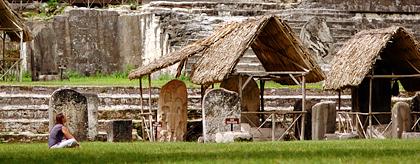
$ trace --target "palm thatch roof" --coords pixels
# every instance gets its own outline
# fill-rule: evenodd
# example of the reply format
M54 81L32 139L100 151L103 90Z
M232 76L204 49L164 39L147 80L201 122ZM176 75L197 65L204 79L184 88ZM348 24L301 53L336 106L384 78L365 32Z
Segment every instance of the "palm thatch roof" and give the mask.
M193 66L191 77L192 82L196 84L209 84L223 81L233 72L236 65L247 49L251 47L262 64L266 71L272 72L289 71L310 71L306 77L306 82L317 82L324 79L323 73L312 57L296 37L288 25L275 16L266 16L253 19L249 19L242 22L235 22L224 26L210 36L200 40L177 51L136 70L130 73L129 78L132 79L140 77L176 63L189 57L196 54L202 54L201 58ZM283 84L296 84L291 80L280 80L279 82Z
M413 36L406 31L403 27L391 27L387 28L362 31L358 33L345 43L343 47L339 50L332 61L332 66L324 85L324 89L337 90L359 85L367 75L371 73L371 69L374 67L376 60L384 60L385 67L392 69L392 74L397 75L401 75L420 74L420 48ZM402 78L400 80L404 88L409 91L419 90L420 86L415 84L420 82L420 79L414 78Z
M0 0L0 31L6 31L6 33L10 38L12 41L19 42L20 40L20 36L18 31L23 31L23 40L24 42L32 40L31 34L26 25L22 22L22 18L16 12L11 9L8 3L4 0Z

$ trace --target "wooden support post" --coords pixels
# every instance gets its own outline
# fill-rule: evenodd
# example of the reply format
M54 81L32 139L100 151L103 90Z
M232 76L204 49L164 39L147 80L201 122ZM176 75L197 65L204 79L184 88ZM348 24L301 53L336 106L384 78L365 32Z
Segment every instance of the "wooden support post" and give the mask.
M369 135L369 138L372 138L373 127L372 126L372 92L373 78L370 78L369 81L369 113L368 117L369 121L369 125L370 131L368 135ZM373 70L372 71L373 73Z
M338 93L338 111L342 110L341 109L341 90L339 90Z
M276 124L275 126L276 122L275 118L276 120L275 113L273 113L272 116L271 120L272 118L272 141L275 141L275 132ZM283 132L285 133L288 131Z
M264 112L264 96L265 84L265 80L260 79L260 112ZM266 119L264 119L264 114L260 114L260 122L262 122Z
M142 117L142 126L141 130L142 134L142 138L145 139L145 128L147 128L143 113L144 113L143 102L143 97L142 82L142 77L139 78L139 83L140 97L141 115L142 113L141 119ZM150 139L150 136L149 137Z
M26 60L25 57L23 50L23 31L20 31L20 45L19 43L20 51L20 58L19 62L20 61L18 65L17 64L17 68L20 68L16 71L18 71L18 78L19 82L22 82L23 70L25 62L22 61Z
M302 112L301 127L301 131L300 140L304 140L305 130L305 119L306 113L303 112L305 112L305 108L306 102L305 103L306 97L306 93L305 78L305 74L302 74L302 80L301 84L302 88L302 110L303 114Z
M151 137L151 141L155 141L154 139L155 137L153 124L152 107L152 95L151 80L151 76L152 75L148 74L148 78L149 92L149 121L150 131Z
M6 66L5 63L5 39L6 35L5 31L3 31L2 50L2 64L3 72L2 70L3 77L3 81L5 81L5 76L4 74L6 73L5 66Z
M239 96L240 100L239 99L240 105L240 111L242 111L242 76L241 75L237 76L239 77L238 88L238 90L239 94L238 92Z

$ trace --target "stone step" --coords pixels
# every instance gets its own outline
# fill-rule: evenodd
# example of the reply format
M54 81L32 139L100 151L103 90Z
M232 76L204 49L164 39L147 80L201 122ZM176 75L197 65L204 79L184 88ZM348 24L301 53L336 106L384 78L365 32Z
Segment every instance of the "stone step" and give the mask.
M350 19L340 20L326 20L328 27L333 28L344 27L349 26L353 27L355 23L352 18L348 18ZM299 27L304 25L308 20L294 19L287 19L283 20L290 26L293 27L293 25L295 25L299 26Z
M63 87L39 86L29 86L9 85L3 85L5 86L0 86L0 97L4 94L33 94L35 93L41 95L47 95L51 94L56 90ZM117 87L95 86L90 86L88 87L79 86L75 87L64 87L67 88L72 89L82 93L93 93L114 94L122 94L120 93L128 94L139 93L139 89L137 86L135 87L126 86L122 87ZM190 92L194 92L198 91L199 94L199 89L193 88L189 88L188 91ZM159 93L159 88L152 88L152 93Z
M24 105L46 105L48 104L50 95L40 94L10 94L0 93L0 105L15 105L19 104Z
M239 71L265 71L265 70L261 64L262 63L238 63L235 68L236 69Z
M276 3L259 2L255 2L249 1L251 2L222 2L224 3L217 2L195 1L196 2L187 1L181 2L159 1L154 1L156 2L151 2L146 6L150 7L169 8L191 9L208 9L219 10L225 8L233 9L237 8L244 9L249 9L270 10L277 10L280 8L284 8L282 7L286 4ZM295 3L293 3L288 3L288 5L291 5Z
M344 43L350 39L352 37L350 36L335 36L334 39L335 42L338 43Z
M358 32L354 29L338 28L330 28L330 31L333 38L335 38L337 36L341 37L344 36L348 36L349 38L353 36L353 35L357 33ZM303 27L293 27L292 29L295 33L298 37L300 33L300 32L302 28Z
M0 119L48 119L48 105L6 105L4 106L0 106Z
M0 133L0 144L1 142L8 143L15 142L24 143L43 142L49 141L48 140L48 138L49 134L39 134L27 133L23 132L25 133Z
M49 122L48 119L0 119L0 132L14 132L18 133L21 132L25 132L38 133L36 134L43 133L48 133L48 126Z
M313 13L314 10L306 12L303 13L299 12L287 12L281 11L281 13L275 13L278 15L283 19L286 20L294 20L305 21L305 22L313 18L314 17L322 17L326 18L327 22L329 21L333 21L346 20L353 18L354 16L355 15L342 12L344 13Z
M0 105L0 110L9 110L13 109L20 110L26 110L34 108L45 110L48 108L49 95L29 94L22 95L18 94L9 94L6 96L3 95L1 101L3 105ZM100 106L119 105L140 105L140 94L99 94ZM265 96L266 101L281 100L289 99L295 102L295 99L299 99L300 95L277 95L276 90L272 91L271 92L268 88L265 92ZM201 101L201 95L194 95L190 94L188 97L188 104L199 104ZM146 106L149 104L149 95L143 93L143 105ZM307 98L312 97L322 99L330 99L330 97L337 97L335 96L311 95ZM153 107L157 106L158 95L152 95L151 97ZM255 66L259 66L257 63Z

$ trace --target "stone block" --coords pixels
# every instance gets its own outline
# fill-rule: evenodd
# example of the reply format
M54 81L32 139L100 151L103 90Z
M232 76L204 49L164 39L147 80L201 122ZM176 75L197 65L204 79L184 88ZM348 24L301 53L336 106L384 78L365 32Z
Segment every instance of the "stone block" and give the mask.
M90 93L86 93L83 95L87 98L87 102L88 120L88 139L92 141L95 140L96 137L98 133L98 112L99 98L97 94Z
M216 143L228 143L235 142L248 141L252 141L252 137L250 133L246 132L218 132L220 133L216 133L215 138Z
M359 138L358 134L356 133L332 133L328 134L325 134L325 140L340 140L355 139Z
M161 126L157 128L158 131L157 136L158 141L184 141L186 137L187 127L187 89L185 83L179 80L172 80L163 86L160 92L159 97L158 120Z
M131 142L132 140L132 120L112 120L108 122L107 129L107 141L110 142Z
M226 132L231 131L231 125L225 124L225 118L241 118L240 111L239 105L240 107L239 97L238 93L234 92L222 88L220 89L213 89L207 92L204 97L203 102L203 106L202 110L203 116L203 137L205 142L210 141L215 141L215 137L216 133L222 132ZM233 127L233 131L240 131L240 125L236 123Z
M392 138L401 138L403 132L409 132L411 127L411 118L410 114L411 112L410 107L407 103L403 102L398 102L393 106L392 110L392 114L391 118L392 122L391 129Z
M69 89L59 89L54 91L50 98L49 105L49 130L55 125L55 118L57 113L62 113L66 116L67 120L66 125L75 138L80 141L87 140L88 138L88 121L87 98L82 94L73 90Z
M403 131L402 136L401 138L404 139L420 139L420 132L404 132Z
M325 138L325 134L328 133L334 133L335 131L336 117L336 106L335 102L329 101L325 102L321 102L313 106L312 111L312 139L315 140L321 140Z

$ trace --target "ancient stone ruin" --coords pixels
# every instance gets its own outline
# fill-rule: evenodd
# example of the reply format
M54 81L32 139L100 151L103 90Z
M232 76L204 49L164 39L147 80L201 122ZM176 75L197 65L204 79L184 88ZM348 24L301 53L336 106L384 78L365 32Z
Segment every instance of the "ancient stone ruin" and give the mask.
M59 89L54 91L50 98L49 103L48 113L49 117L49 128L51 129L55 124L55 117L57 113L62 113L66 116L67 120L66 125L77 140L94 140L97 134L97 117L98 99L97 95L93 94L89 94L86 96L74 90L70 89Z
M391 131L392 135L392 138L401 138L403 133L406 132L410 132L411 130L411 117L410 113L411 113L410 107L407 103L403 102L397 102L393 107L391 111L392 111L392 117L391 115L392 125Z
M60 89L55 91L52 95L50 99L49 108L49 121L50 121L49 125L50 129L54 126L55 122L55 117L57 113L62 113L66 116L67 120L66 125L71 133L79 140L87 140L88 134L88 118L87 101L86 97L82 95L82 94L70 89Z
M220 132L224 132L231 131L231 125L225 123L225 118L236 118L240 119L241 116L239 97L238 93L221 88L222 89L213 89L207 92L203 100L203 106L202 110L203 120L203 136L205 142L211 141L215 141L215 137L216 133ZM233 131L240 131L240 125L236 123L233 127Z
M128 142L132 141L132 120L112 120L108 122L107 123L107 130L106 128L107 134L107 141L110 142Z
M172 80L166 84L161 88L159 96L158 120L159 124L157 130L158 130L157 137L157 141L184 141L186 137L187 127L187 89L185 83L179 80Z
M315 58L318 64L323 65L327 64L327 61L331 61L326 59L325 58L329 57L331 58L330 54L334 53L333 52L333 48L334 40L332 36L329 28L327 25L326 19L324 18L317 17L313 17L304 24L300 33L300 38L305 46L309 48L309 49Z
M322 140L325 138L325 134L330 133L330 134L335 132L336 130L336 106L335 102L327 101L329 102L321 102L317 104L314 105L312 109L312 139L315 140Z
M255 112L259 111L260 105L260 99L259 97L260 91L257 84L254 79L251 79L242 91L241 110L243 112ZM222 88L239 93L239 76L231 76L231 77L221 83L220 86ZM257 114L243 114L242 113L241 118L242 123L246 123L250 124L251 127L257 127L260 125L259 118ZM249 77L247 76L242 76L242 81L241 79L242 85L246 82Z

